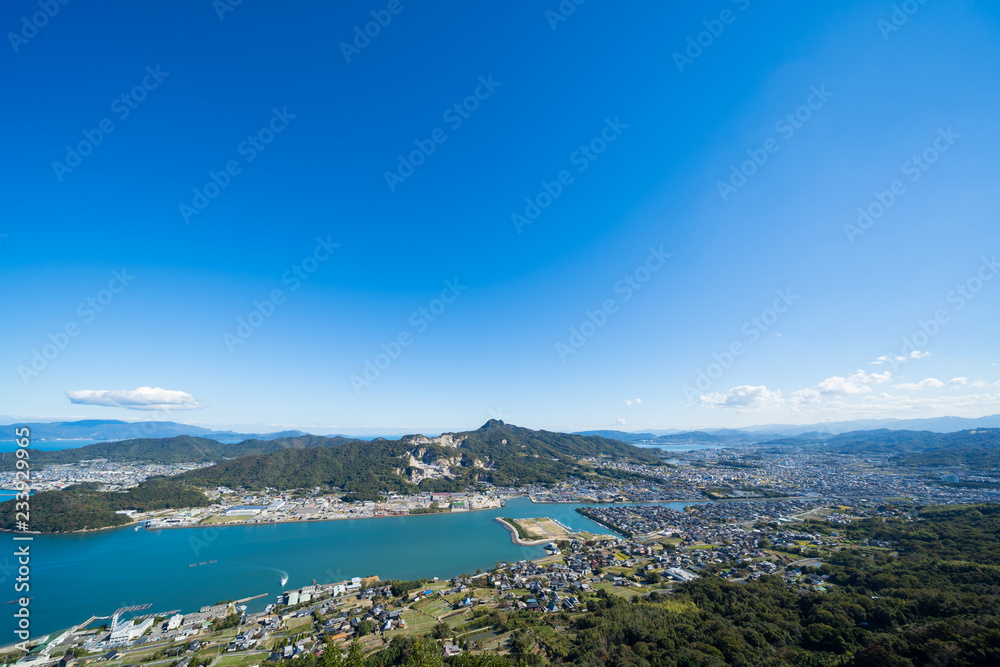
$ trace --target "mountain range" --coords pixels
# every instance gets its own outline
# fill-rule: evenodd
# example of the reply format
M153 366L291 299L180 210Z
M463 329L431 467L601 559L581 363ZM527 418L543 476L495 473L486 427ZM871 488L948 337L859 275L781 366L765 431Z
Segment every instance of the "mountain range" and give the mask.
M1000 428L1000 414L977 418L945 417L905 419L857 420L796 425L786 424L770 424L733 428L708 428L697 430L670 429L633 432L618 430L592 430L577 432L576 435L598 436L632 444L661 444L759 442L778 437L798 436L812 432L833 435L847 432L878 429L924 431L943 433L979 428ZM337 434L312 434L299 430L285 430L268 433L249 433L231 430L218 430L170 421L80 420L76 421L19 423L0 426L0 432L13 433L14 427L29 426L33 440L44 441L74 440L115 441L183 436L195 436L221 441L236 442L248 440L273 440L310 435L322 435L326 437L350 437ZM372 439L371 435L356 435L355 439Z
M249 434L230 431L222 431L168 421L146 421L130 422L119 420L81 420L68 422L55 422L17 423L0 427L0 432L14 434L14 427L29 427L32 440L45 441L74 440L115 441L144 438L167 438L177 436L197 436L228 440L244 440L248 439L271 440L279 438L308 435L302 431L290 430L264 434Z
M937 433L947 433L980 428L1000 428L1000 414L976 418L944 417L909 419L856 420L795 425L785 424L773 424L757 425L738 428L709 428L685 431L677 429L651 430L640 432L629 432L618 430L598 430L577 432L581 435L598 435L634 444L735 444L739 442L764 442L781 437L791 437L807 435L816 438L852 432L880 430L897 431L919 431Z
M145 510L180 506L192 500L191 488L240 487L259 490L270 488L286 490L334 487L348 494L350 500L371 500L386 492L410 493L460 491L483 481L502 486L555 483L573 476L601 481L616 479L644 479L641 475L594 465L598 459L662 465L655 453L613 439L531 430L492 419L477 430L435 436L411 435L395 440L366 440L306 435L268 441L252 440L229 444L191 435L160 439L136 439L56 451L28 450L33 464L70 463L98 458L119 462L177 463L183 461L218 461L215 465L168 477L153 477L123 493L99 493L96 484L82 484L59 491L43 491L32 496L32 528L48 532L122 525L123 519L114 512L129 509ZM15 527L14 501L0 503L0 530ZM0 459L0 469L13 469L17 459L8 453Z

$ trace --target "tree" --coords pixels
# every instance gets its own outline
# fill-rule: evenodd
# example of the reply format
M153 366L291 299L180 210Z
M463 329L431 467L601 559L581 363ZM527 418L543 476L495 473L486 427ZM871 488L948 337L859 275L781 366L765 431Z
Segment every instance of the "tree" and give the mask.
M365 661L364 654L356 637L351 643L349 649L348 654L344 662L344 667L364 667Z
M333 643L329 641L325 643L319 663L319 667L344 667L344 657L339 648L333 645Z
M407 667L443 667L443 662L441 653L437 644L433 641L423 640L415 643L406 663Z
M451 632L451 628L446 624L440 622L432 628L431 636L436 639L443 639L449 636Z

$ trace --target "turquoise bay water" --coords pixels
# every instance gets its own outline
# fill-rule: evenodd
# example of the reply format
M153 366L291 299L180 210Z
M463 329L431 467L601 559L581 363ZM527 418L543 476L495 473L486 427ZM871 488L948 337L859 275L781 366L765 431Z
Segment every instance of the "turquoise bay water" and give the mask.
M249 602L250 611L261 610L282 590L281 578L289 576L285 589L336 581L355 576L379 575L383 579L444 578L491 567L497 562L543 557L543 548L513 545L508 531L492 519L502 516L518 518L550 516L574 529L605 533L609 530L573 511L583 504L533 504L526 497L510 500L503 509L450 514L247 526L134 531L132 527L82 534L36 536L31 543L32 637L69 627L92 616L110 615L116 608L150 602L157 613L177 609L186 613L220 600L238 599L266 593L267 597ZM4 537L7 555L0 553L0 627L4 637L13 638L15 604L2 604L25 594L14 592L17 564L12 534ZM679 509L694 502L663 503Z

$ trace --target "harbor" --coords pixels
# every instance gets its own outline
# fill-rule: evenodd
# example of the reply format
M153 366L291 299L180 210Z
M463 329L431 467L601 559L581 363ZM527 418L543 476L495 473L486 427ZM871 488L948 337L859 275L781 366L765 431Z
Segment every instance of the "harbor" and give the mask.
M355 576L378 575L384 579L410 579L428 576L448 577L494 566L495 562L540 558L547 554L543 546L520 546L512 543L509 534L493 520L498 517L523 518L539 517L539 507L526 498L512 498L502 509L395 517L378 520L315 521L211 528L181 528L170 530L136 530L131 526L94 532L34 536L32 631L34 636L70 627L93 615L102 615L129 604L150 602L158 609L180 609L182 613L195 611L208 600L227 600L266 593L267 597L246 601L250 611L261 611L268 600L285 589L304 586L316 579L321 585ZM552 504L545 507L544 514L575 530L606 534L608 530L573 511L581 504ZM11 635L14 619L3 618L4 631ZM407 559L398 559L398 548L407 545ZM675 503L677 509L692 503Z

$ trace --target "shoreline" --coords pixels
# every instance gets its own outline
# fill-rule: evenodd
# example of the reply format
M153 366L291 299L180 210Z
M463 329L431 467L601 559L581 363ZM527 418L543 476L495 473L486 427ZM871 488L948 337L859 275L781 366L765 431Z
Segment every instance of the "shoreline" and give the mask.
M511 541L515 544L521 546L539 546L543 544L556 542L558 540L554 538L549 538L534 540L524 540L520 538L516 528L502 518L496 517L494 520L499 523L507 529L511 536Z
M261 526L294 523L315 523L331 521L345 521L458 514L503 509L502 506L462 510L458 512L443 512L370 515L354 517L328 517L316 519L289 519L252 523L244 521L209 523L200 523L142 528L144 530L163 530L197 528L215 528L245 526ZM532 504L547 505L573 505L578 504L599 505L648 505L666 503L704 504L718 502L769 499L733 499L713 500L708 498L695 500L681 499L640 502L634 501L620 501L602 502L591 500L576 500L558 501L538 500L529 494L505 497L505 500L527 497ZM84 534L108 530L129 528L153 519L144 518L133 520L125 524L67 531L46 532L42 531L20 531L0 529L1 533L41 535L61 535ZM798 498L789 497L769 500L793 500ZM196 508L182 508L177 511L183 511Z
M613 532L623 536L628 539L632 539L636 536L625 531L619 527L612 525L608 522L587 512L581 511L581 508L577 508L577 513L594 522L605 527Z
M39 637L52 636L58 636L63 633L72 630L85 628L80 624L69 626L61 629L43 633L25 640L29 643L37 642ZM240 599L232 600L232 604L240 604L272 595L272 593L268 592ZM16 649L18 642L14 642L6 645L0 645L0 653L5 653ZM516 538L516 530L508 524L497 518L495 519L504 525L509 531L513 530L512 538ZM547 554L543 556L529 559L532 562L541 562L547 558L551 558L552 554ZM557 541L553 539L539 540L544 543ZM87 626L100 619L95 618L91 618ZM483 574L476 575L471 578L478 578L486 575L485 571ZM369 576L373 576L381 581L379 574L374 574ZM64 534L62 533L48 533L51 534ZM196 612L187 612L188 615ZM530 544L523 546L534 546ZM89 528L87 532L92 532ZM72 531L76 533L82 531ZM284 587L280 588L283 592ZM362 577L363 580L368 577Z
M331 517L316 519L291 519L253 523L242 521L210 523L198 523L183 525L161 526L141 529L146 530L163 530L197 528L213 528L247 526L259 526L295 523L360 520L457 514L503 509L502 506L462 510L458 512L443 512L371 515L355 517ZM577 500L563 501L551 501L537 500L529 494L506 497L505 500L527 497L533 504L550 504L554 505L571 504L614 505L673 503L701 503L720 502L707 499L701 500L677 500L638 502L625 501L613 502L601 502ZM39 531L20 531L0 529L1 533L41 535L61 535L84 534L108 530L128 528L152 519L145 518L133 520L125 524L95 528L86 528L78 530L49 532ZM183 511L197 508L182 508L177 511Z
M392 518L411 518L425 516L435 516L476 512L503 509L503 506L461 510L457 512L446 511L442 512L370 515L354 517L328 517L316 519L290 519L252 523L241 521L210 523L197 523L182 525L159 526L141 529L150 531L197 528L252 527L282 524L309 523L318 523L334 521L345 521ZM88 528L70 531L45 532L41 531L19 531L4 529L0 529L0 533L42 535L68 535L90 533L108 530L129 528L153 519L143 518L133 520L125 524L95 528ZM182 508L180 511L193 508Z

